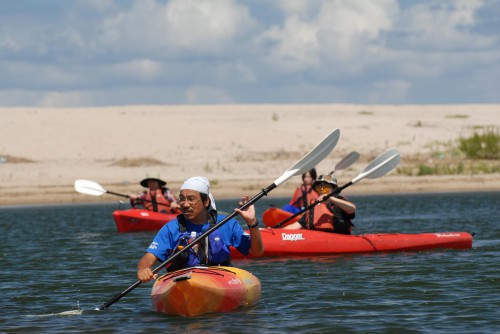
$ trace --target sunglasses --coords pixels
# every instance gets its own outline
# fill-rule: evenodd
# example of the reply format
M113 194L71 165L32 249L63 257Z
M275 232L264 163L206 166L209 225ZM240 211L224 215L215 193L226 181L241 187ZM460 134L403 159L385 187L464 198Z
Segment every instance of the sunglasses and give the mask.
M325 195L332 192L337 187L325 182L321 182L315 187L315 191L321 195Z

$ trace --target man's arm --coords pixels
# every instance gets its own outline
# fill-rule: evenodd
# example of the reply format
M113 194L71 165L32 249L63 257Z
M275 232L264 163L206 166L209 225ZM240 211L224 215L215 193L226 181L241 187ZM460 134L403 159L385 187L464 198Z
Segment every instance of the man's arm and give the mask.
M140 281L144 283L149 282L152 278L156 279L158 276L158 274L153 274L151 268L158 259L156 256L151 253L147 252L146 252L139 262L138 264L137 271L137 276Z

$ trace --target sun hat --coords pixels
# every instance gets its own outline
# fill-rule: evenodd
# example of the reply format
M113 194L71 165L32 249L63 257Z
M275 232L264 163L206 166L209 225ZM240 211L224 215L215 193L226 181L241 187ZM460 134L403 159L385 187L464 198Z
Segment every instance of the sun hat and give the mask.
M336 178L330 175L321 175L314 181L313 185L313 189L316 189L322 183L326 183L330 185L334 188L338 187Z
M164 186L168 183L167 182L160 179L160 177L159 173L147 173L146 178L141 181L140 184L142 186L146 188L148 187L148 181L151 180L156 181L159 183L160 187Z

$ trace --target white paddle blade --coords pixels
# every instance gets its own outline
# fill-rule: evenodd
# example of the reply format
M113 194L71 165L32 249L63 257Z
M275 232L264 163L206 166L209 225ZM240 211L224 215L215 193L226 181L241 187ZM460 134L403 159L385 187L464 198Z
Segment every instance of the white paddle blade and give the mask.
M337 163L332 173L330 174L332 174L337 170L345 169L351 166L352 165L359 159L360 155L358 152L352 151L347 156Z
M106 190L101 186L97 183L92 181L87 180L83 180L79 179L81 180L76 180L74 186L76 191L80 193L95 196L100 196L105 193L106 193Z
M398 153L396 149L396 153L386 159L377 169L372 171L367 177L367 178L372 179L378 178L384 175L385 175L391 171L399 164L400 160L400 156L399 151Z
M340 137L340 129L335 129L328 135L314 148L305 155L302 159L297 162L278 178L274 182L275 186L279 186L293 176L302 174L308 171L314 167L326 157L333 149L337 144Z
M386 174L393 169L399 164L400 160L400 155L398 149L389 149L378 157L363 170L363 172L350 182L354 184L364 178L374 179L382 176Z

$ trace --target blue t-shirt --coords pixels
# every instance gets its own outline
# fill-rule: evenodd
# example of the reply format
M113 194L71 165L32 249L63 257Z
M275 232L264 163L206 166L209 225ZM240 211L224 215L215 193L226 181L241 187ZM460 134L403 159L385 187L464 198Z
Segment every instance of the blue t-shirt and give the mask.
M173 219L162 227L146 251L154 255L163 262L171 255L173 249L178 245L180 233L179 223L177 219ZM218 228L218 229L222 236L224 243L227 247L232 246L244 255L248 254L250 247L250 235L246 233L236 219L230 219L230 220ZM186 232L196 231L198 236L210 228L210 224L208 223L201 225L194 224L186 219ZM226 216L218 214L217 219L217 223L221 221Z

